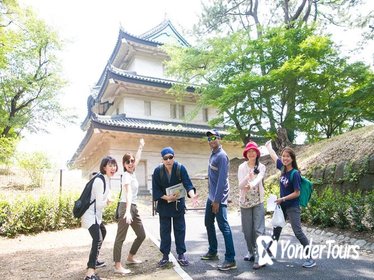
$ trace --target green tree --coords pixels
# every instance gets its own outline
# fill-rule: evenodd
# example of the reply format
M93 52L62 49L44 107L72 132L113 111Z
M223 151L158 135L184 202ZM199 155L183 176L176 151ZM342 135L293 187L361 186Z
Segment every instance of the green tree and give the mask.
M195 31L197 35L204 34L199 39L199 44L193 49L177 51L173 46L167 48L172 60L167 64L171 74L176 75L187 85L191 83L202 85L197 91L202 94L199 104L216 106L221 114L221 119L215 122L224 121L235 128L232 134L246 143L251 137L275 135L284 140L280 141L280 147L295 139L296 133L304 131L300 121L300 108L305 106L304 102L308 101L303 92L306 88L307 75L312 75L318 68L322 69L323 56L331 52L334 47L329 38L317 33L315 24L319 16L321 25L329 23L339 24L345 21L353 5L358 5L361 1L285 1L269 1L260 3L259 1L235 1L215 0L205 6L198 25ZM270 11L260 15L264 17L261 21L259 11L261 7ZM346 24L352 26L352 21Z
M52 165L51 164L47 156L42 152L34 152L30 153L23 153L19 155L18 156L18 162L21 168L22 168L26 171L30 178L32 183L32 187L41 187L43 184L44 175L45 171L50 169Z
M61 69L57 56L60 50L60 43L56 33L49 28L42 20L37 19L33 12L28 9L20 10L14 1L5 1L2 6L1 20L2 24L0 28L1 33L0 38L2 46L0 56L0 136L19 138L23 129L33 132L43 130L46 123L51 121L62 124L68 119L60 104L61 90L65 83L61 78Z

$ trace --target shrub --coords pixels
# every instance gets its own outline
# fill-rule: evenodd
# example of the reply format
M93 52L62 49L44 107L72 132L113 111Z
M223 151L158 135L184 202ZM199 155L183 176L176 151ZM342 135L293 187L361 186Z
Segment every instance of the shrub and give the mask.
M348 196L350 201L349 216L351 227L357 231L363 231L367 229L364 223L364 221L366 210L365 199L365 195L362 194L362 192L357 192L353 193L349 193Z
M4 197L0 198L0 235L9 237L13 237L19 234L33 234L43 231L47 231L79 227L80 225L80 220L73 217L72 211L74 202L78 197L80 195L76 194L67 193L60 196L56 194L52 195L44 195L36 199L30 195L20 198L10 203ZM113 213L111 218L109 212L113 210L114 205L108 208L104 217L108 217L109 222L113 222Z
M49 169L51 168L51 164L48 158L44 153L40 152L35 152L31 153L23 153L19 155L18 156L18 161L20 166L26 171L30 178L32 182L32 187L41 187L43 183L43 181L44 171Z

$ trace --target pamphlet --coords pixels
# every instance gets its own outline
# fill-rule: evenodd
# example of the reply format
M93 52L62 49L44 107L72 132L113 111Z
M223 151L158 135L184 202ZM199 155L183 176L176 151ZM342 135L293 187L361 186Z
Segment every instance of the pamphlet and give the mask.
M178 199L182 198L186 196L186 191L182 183L180 183L173 186L166 188L166 195L168 195L175 194L177 198Z
M269 198L267 200L267 211L274 211L276 206L275 200L277 199L277 196L273 194L270 194Z

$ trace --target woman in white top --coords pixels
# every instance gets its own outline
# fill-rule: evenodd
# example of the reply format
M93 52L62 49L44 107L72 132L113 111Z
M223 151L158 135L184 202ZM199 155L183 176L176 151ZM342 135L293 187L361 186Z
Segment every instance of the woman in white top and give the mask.
M95 274L95 270L98 265L98 261L97 260L102 243L106 235L106 229L102 221L103 210L110 201L109 199L110 195L110 178L117 172L118 168L117 162L113 157L108 156L103 158L100 165L100 172L94 180L92 187L91 197L91 201L96 201L90 205L90 206L81 218L82 227L87 228L92 238L92 244L88 262L87 265L87 270L85 280L95 280L99 279ZM100 266L104 266L102 262Z
M144 144L144 140L141 138L139 147L135 157L130 153L126 153L123 157L123 164L124 170L122 191L120 199L119 210L119 215L117 233L115 240L113 252L113 258L115 263L114 272L118 274L126 274L131 272L130 270L123 267L121 263L121 254L123 243L125 240L129 226L131 226L137 236L130 249L126 262L128 264L138 264L142 262L134 258L140 246L146 237L143 225L136 206L138 190L139 185L135 173L135 168L139 162Z
M252 142L248 142L243 152L243 156L247 160L241 164L238 169L238 177L240 194L239 198L239 202L241 213L242 228L248 249L248 254L243 260L254 261L253 269L257 269L260 268L258 261L258 254L256 244L257 237L265 234L265 224L264 195L263 179L265 174L266 168L263 164L259 162L260 152L256 143L251 141Z

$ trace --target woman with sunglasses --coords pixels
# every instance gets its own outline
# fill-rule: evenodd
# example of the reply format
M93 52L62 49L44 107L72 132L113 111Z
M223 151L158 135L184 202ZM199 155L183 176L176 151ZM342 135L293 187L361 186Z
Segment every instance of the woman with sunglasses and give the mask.
M179 197L176 193L172 194L167 194L167 188L177 185L181 182L188 196L193 199L193 204L197 205L197 199L196 190L193 186L185 167L174 160L174 150L170 147L166 147L161 150L162 162L154 171L152 178L152 191L154 201L157 201L157 212L159 213L160 231L160 250L163 255L162 259L159 261L158 266L163 267L169 263L169 255L171 247L171 226L173 225L174 234L177 254L178 254L177 261L182 266L187 266L189 263L184 254L186 252L185 237L186 228L184 215L185 213L185 197Z
M121 261L121 255L122 247L126 237L129 226L131 226L137 236L131 247L126 260L126 264L138 264L142 262L134 257L145 238L146 237L144 228L136 206L138 190L139 184L135 174L135 170L140 160L142 151L144 144L144 140L140 138L140 142L138 150L135 156L131 153L126 153L122 159L124 171L122 188L120 196L119 213L117 233L115 240L113 252L113 258L115 263L114 268L114 273L123 275L131 272L130 270L123 267Z

